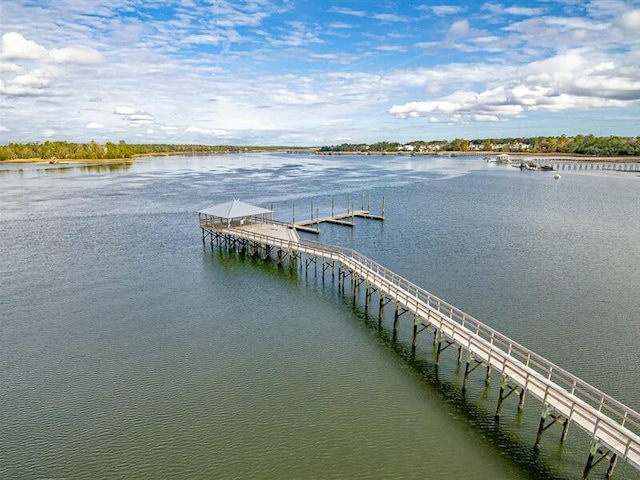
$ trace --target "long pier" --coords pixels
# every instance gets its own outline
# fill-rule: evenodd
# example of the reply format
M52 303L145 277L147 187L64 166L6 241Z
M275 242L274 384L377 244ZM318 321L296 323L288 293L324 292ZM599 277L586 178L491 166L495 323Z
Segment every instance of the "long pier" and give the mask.
M466 360L462 389L466 388L469 376L479 367L485 371L485 382L490 382L493 371L500 373L500 390L494 415L499 418L506 399L514 393L518 399L517 409L524 409L526 396L537 398L543 406L534 447L539 448L542 436L550 427L557 424L562 426L560 441L565 442L570 424L577 426L589 436L591 442L582 478L587 479L595 466L606 460L608 464L606 478L611 478L617 462L623 461L640 471L640 413L625 405L572 374L441 299L354 250L299 239L295 225L269 220L252 225L228 226L201 214L200 221L203 244L208 238L211 245L266 258L275 255L277 263L284 263L287 258L291 268L322 267L322 278L330 274L342 293L349 289L355 303L364 287L365 315L372 308L371 304L377 297L379 321L383 318L385 307L390 304L394 307L393 334L397 335L401 317L408 316L413 327L411 347L415 353L420 334L426 331L433 332L437 364L442 353L450 347L457 350L458 365Z
M630 172L640 172L640 163L622 162L606 162L602 163L598 162L590 162L575 160L565 160L560 162L557 160L546 161L543 159L538 159L539 163L544 164L551 164L554 168L554 170L564 170L568 171L572 170L579 171L607 171Z

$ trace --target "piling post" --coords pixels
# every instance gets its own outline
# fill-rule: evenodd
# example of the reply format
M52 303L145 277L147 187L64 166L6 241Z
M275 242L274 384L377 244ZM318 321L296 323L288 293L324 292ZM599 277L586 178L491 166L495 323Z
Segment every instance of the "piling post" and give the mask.
M413 329L412 336L412 343L411 350L412 348L412 352L414 355L416 351L417 343L418 327L419 321L417 315L414 315Z
M618 455L614 453L611 457L609 466L607 470L605 478L609 480L612 476L618 459Z
M563 428L561 436L560 442L563 443L565 442L568 434L569 420L569 418L566 418L563 422Z
M358 279L355 273L356 272L352 272L352 279L353 299L353 303L355 308L356 302L358 289L358 285L357 283Z
M292 224L295 224L295 202L293 202L292 205Z
M314 218L314 210L313 201L311 198L310 203L310 208L311 220L315 219Z
M383 196L382 201L382 206L381 217L384 218L385 216L385 206L386 200L385 196Z
M362 199L361 206L361 210L364 210L365 198L365 192L362 192Z
M370 294L371 296L369 284L370 283L366 282L365 291L365 308L364 312L366 318L368 313L370 301Z
M367 204L367 212L370 213L370 205L371 195L369 191L368 195Z
M438 330L437 338L438 336L437 343L436 355L435 364L439 366L439 361L440 355L443 349L442 347L442 343L440 331Z
M335 204L335 200L336 199L332 198L331 215L331 217L334 217Z
M400 314L399 311L399 305L397 301L395 304L394 316L393 327L393 335L394 341L397 336L398 328L398 323Z
M526 392L525 388L522 388L520 391L519 395L518 410L521 411L525 408L524 407Z
M596 439L594 439L591 444L590 449L589 455L583 473L583 480L587 480L592 469L594 465L594 459L597 453L598 453L599 445Z
M500 388L498 401L494 417L497 421L500 418L502 405L504 400L506 397L505 393L506 383L506 376L502 374L501 380L501 384Z
M316 230L320 231L319 230L319 208L316 208Z
M468 353L467 358L464 375L462 389L463 393L465 392L467 387L468 379L470 373L471 353Z
M542 412L537 433L535 442L534 447L534 449L538 450L540 446L542 435L545 429L545 424L546 418L549 414L550 412L549 408L545 406L545 407Z

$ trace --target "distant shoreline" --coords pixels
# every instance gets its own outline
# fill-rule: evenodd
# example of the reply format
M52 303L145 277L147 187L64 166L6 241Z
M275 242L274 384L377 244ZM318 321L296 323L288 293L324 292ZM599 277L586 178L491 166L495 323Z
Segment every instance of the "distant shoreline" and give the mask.
M266 148L244 151L233 150L223 151L198 151L154 152L134 154L130 157L114 158L43 158L37 157L0 160L0 164L19 164L34 163L55 164L59 165L79 163L86 164L114 164L133 163L137 158L154 157L177 156L214 156L243 153L244 154L253 153L276 152L307 153L315 153L314 149L303 149L283 148L279 150Z
M431 156L442 157L496 156L504 153L514 158L531 157L543 157L547 160L562 161L602 162L621 163L640 163L640 156L602 156L541 152L491 152L487 151L417 152L400 151L396 152L369 151L337 152L315 150L311 148L299 149L284 148L280 150L263 149L263 150L257 149L243 152L233 151L201 152L159 152L136 154L130 157L120 158L59 158L55 159L35 158L27 158L0 160L0 164L20 164L37 163L57 165L74 164L97 164L101 165L134 163L138 158L176 156L213 156L243 153L283 152L288 153L308 153L325 156L400 156L427 157Z
M347 152L317 151L314 153L318 155L335 156L343 156L347 155L360 156L411 156L415 157L434 156L444 157L495 156L502 154L508 155L512 157L543 157L548 160L561 161L609 162L630 163L640 163L640 156L601 156L574 154L551 152L517 152L463 151L431 152L410 152L406 151L390 152L373 151L363 152L359 151Z

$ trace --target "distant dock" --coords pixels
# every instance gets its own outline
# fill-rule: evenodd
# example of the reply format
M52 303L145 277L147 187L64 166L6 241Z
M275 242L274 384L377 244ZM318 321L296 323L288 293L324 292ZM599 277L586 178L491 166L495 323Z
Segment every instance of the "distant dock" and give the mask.
M382 206L380 215L370 213L370 196L367 201L367 207L365 210L365 198L363 194L362 203L362 208L358 210L354 210L353 205L349 197L347 212L335 213L335 200L332 200L331 212L330 215L320 216L319 209L314 210L313 201L311 201L311 215L310 219L295 221L295 206L293 207L292 216L292 225L296 230L314 234L320 234L319 224L326 223L350 227L355 227L355 217L374 220L384 221L385 217L385 207L386 201L384 196L382 199Z

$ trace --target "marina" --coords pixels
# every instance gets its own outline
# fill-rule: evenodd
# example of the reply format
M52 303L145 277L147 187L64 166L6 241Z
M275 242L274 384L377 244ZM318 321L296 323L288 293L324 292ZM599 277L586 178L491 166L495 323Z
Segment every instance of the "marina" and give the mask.
M480 366L485 370L485 383L491 382L492 370L500 373L500 390L495 411L496 420L500 418L505 399L515 393L519 399L516 407L522 411L527 396L537 399L543 406L534 447L539 448L543 433L555 424L563 426L559 441L565 442L570 425L576 425L590 437L590 447L583 472L583 479L588 479L594 467L603 461L607 460L606 478L611 478L618 461L626 462L640 471L640 414L627 406L485 324L356 251L297 238L297 224L277 222L266 217L274 212L233 200L245 214L229 218L218 215L227 209L227 204L198 212L203 244L209 239L210 246L268 259L275 253L278 264L282 264L288 256L290 268L304 267L306 274L311 265L316 270L321 267L323 283L326 272L342 293L349 290L355 304L360 295L360 289L364 287L365 315L369 310L375 294L378 298L378 321L382 321L386 304L394 305L393 334L397 335L400 318L406 314L411 319L413 331L411 346L414 353L421 332L432 331L437 365L441 353L450 347L456 348L458 365L466 358L462 389L466 388L468 376ZM333 220L330 216L322 221Z

